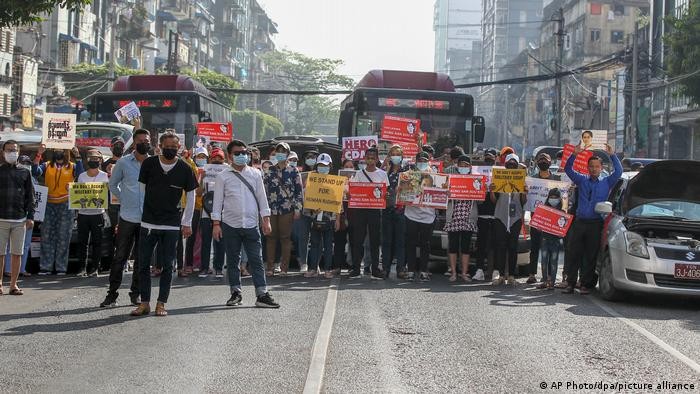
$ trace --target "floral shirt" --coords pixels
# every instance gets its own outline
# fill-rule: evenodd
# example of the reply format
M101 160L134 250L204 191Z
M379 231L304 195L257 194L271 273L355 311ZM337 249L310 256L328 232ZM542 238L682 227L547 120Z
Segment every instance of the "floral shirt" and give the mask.
M292 213L296 211L301 211L303 203L302 198L302 186L300 174L295 167L289 166L282 169L275 165L270 167L269 171L264 178L264 182L272 215L282 215Z
M396 206L396 191L399 183L400 173L410 170L408 166L402 166L398 171L394 171L392 166L387 171L387 176L389 180L389 185L387 189L387 210L393 209L397 212L403 212L404 206Z

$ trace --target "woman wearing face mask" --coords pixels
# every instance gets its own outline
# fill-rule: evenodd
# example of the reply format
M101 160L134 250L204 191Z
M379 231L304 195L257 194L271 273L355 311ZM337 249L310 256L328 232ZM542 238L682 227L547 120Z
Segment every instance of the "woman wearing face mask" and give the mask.
M557 275L559 254L561 247L561 238L557 236L547 233L543 233L541 239L541 247L543 259L542 264L542 269L543 281L536 287L539 289L553 290ZM554 188L549 191L545 205L562 211L562 206L561 193L559 189Z
M30 273L26 272L26 265L30 252L33 228L33 226L26 229L20 268L19 275L25 277L31 277ZM31 174L32 162L29 156L21 155L17 161L17 168L27 169ZM9 244L5 254L5 276L10 276L11 270L11 256ZM39 184L36 179L32 175L32 182L35 187Z
M199 225L201 220L203 207L203 194L202 181L204 174L204 167L208 164L209 154L206 148L196 148L194 151L194 160L195 166L194 168L199 186L196 192L195 207L192 222L192 232L193 236L187 238L185 245L185 274L189 275L193 271L195 250L195 243L199 229Z
M346 253L346 247L348 243L348 237L353 235L350 228L351 224L348 214L349 213L346 200L343 203L343 210L340 215L337 216L337 223L336 230L334 233L334 253L333 264L335 273L339 274L342 267L347 264L351 264L350 258L350 253ZM344 159L342 165L342 169L347 170L355 170L355 166L352 159Z
M46 150L43 144L38 150L32 166L32 175L36 177L44 176L45 185L48 189L48 195L44 221L41 227L41 247L40 270L39 275L48 275L55 270L58 275L65 275L67 270L69 249L74 215L68 208L68 184L75 181L79 175L84 172L83 164L78 150L75 146L69 153L61 149L53 150L50 161L42 163L42 159ZM71 153L76 161L75 165L70 161Z
M292 239L295 247L297 260L300 267L300 272L307 272L310 268L307 262L309 247L309 240L312 221L312 217L303 213L299 219L295 219L293 224ZM303 162L298 168L302 172L308 172L312 171L316 168L317 160L319 153L316 148L312 148L312 149L305 151L302 156Z
M309 278L318 276L319 260L323 260L323 269L327 279L333 278L332 266L333 260L333 235L336 225L336 214L329 212L305 210L305 215L311 219L310 234L311 245L308 255L308 270L305 274L305 277ZM332 164L332 158L325 153L318 156L318 161L316 165L316 171L322 175L329 175Z
M80 267L77 277L96 277L102 254L102 232L105 225L104 218L105 209L101 208L97 209L82 209L78 210L77 226L79 245L78 255ZM109 180L107 173L99 169L102 163L102 157L98 150L91 150L87 152L87 171L78 176L78 183L97 182L107 183ZM88 261L88 252L92 247L92 253Z
M430 280L428 272L428 267L430 251L430 242L436 216L436 212L434 208L411 206L407 206L404 211L406 218L406 259L408 267L408 279L412 281L417 273L421 282L426 282ZM429 164L430 158L428 152L419 152L416 156L416 170L422 172L431 172ZM420 260L417 259L416 252L416 247L420 247ZM432 184L432 178L428 176L430 183L425 180L420 183L425 184Z
M389 185L387 189L386 204L386 208L382 213L382 260L383 270L386 278L388 278L390 273L393 260L396 259L396 272L398 278L404 279L406 274L405 257L405 234L406 220L404 214L404 207L396 205L397 190L399 182L400 173L407 171L408 167L402 166L403 156L403 148L399 145L393 145L389 150L389 154L385 163Z
M302 165L302 172L312 171L316 168L317 160L319 155L319 151L315 148L311 148L303 153L302 157L304 161Z
M506 259L507 257L508 285L516 285L515 274L517 259L517 249L519 236L523 220L523 207L526 201L527 195L527 191L510 193L495 193L493 183L490 188L489 198L495 205L495 216L496 220L495 229L495 266L499 273L499 277L496 279L494 273L493 285L500 285L505 283ZM505 165L506 169L514 170L519 168L519 157L515 154L510 154L505 157Z
M470 260L470 249L472 234L477 229L476 224L478 215L476 202L471 200L450 200L446 214L446 223L443 230L448 233L448 254L451 274L448 281L453 282L457 280L457 273L456 268L457 256L461 251L461 273L459 277L466 282L471 282L471 278L468 272L468 268ZM457 160L457 167L455 168L458 174L466 175L471 173L471 159L467 156L462 154Z

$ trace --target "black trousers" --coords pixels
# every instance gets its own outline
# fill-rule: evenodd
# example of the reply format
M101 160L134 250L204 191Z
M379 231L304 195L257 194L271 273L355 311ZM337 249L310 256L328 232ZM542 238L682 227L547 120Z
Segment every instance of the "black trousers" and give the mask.
M116 238L116 249L115 256L112 262L109 279L109 287L108 294L114 297L118 297L118 290L122 282L125 265L132 251L132 248L136 250L133 270L132 281L130 289L130 295L139 295L139 279L138 270L139 264L138 251L140 223L134 223L126 221L120 218Z
M537 274L539 258L540 251L542 239L542 232L535 228L531 227L530 230L531 241L530 244L530 256L529 271L528 271L530 275L535 275Z
M104 230L104 235L110 238L109 247L107 250L103 250L103 257L101 261L100 270L102 271L106 271L110 270L111 264L114 258L116 245L116 235L115 228L118 224L119 218L120 205L116 205L110 204L107 211L110 221L111 226Z
M416 222L410 219L406 218L406 260L408 268L408 272L428 272L428 267L430 252L430 243L434 226L434 223L427 224ZM420 260L417 261L416 247L420 247Z
M477 250L476 269L481 269L486 271L486 260L493 251L495 254L494 245L494 235L496 218L478 218L477 223L478 228L477 237Z
M521 220L511 223L510 232L500 220L496 220L495 231L495 269L499 270L500 275L505 275L506 269L506 260L507 262L507 270L509 276L514 276L516 272L518 241L522 224Z
M352 228L353 233L351 245L352 249L352 254L353 270L359 272L362 259L364 255L364 240L369 232L370 248L371 266L374 273L378 273L379 257L379 251L381 243L381 210L375 209L352 209Z
M568 246L567 255L570 254L571 258L567 267L567 280L570 286L575 286L580 271L581 285L588 288L594 288L597 283L597 278L595 274L595 269L598 252L600 247L601 235L603 224L603 220L590 220L576 219L572 225L568 235Z
M343 267L347 260L345 252L345 247L347 243L348 229L343 230L334 232L334 238L333 261L333 268L336 269Z
M102 233L104 226L104 219L102 214L96 215L90 215L78 214L77 222L78 238L78 251L79 267L80 271L85 270L90 273L98 270L102 256ZM91 256L88 261L88 254Z
M185 265L189 267L193 267L194 257L194 247L196 239L197 232L199 231L201 215L201 210L194 209L193 216L191 225L192 231L192 235L187 238L185 248Z

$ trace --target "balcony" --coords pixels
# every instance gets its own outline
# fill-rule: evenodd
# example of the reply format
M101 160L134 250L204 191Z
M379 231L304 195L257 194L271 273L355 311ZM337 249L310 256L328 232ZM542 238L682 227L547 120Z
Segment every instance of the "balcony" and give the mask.
M190 14L191 0L161 0L161 7L160 7L163 11L170 12L171 14L179 19L187 18Z
M11 76L1 75L0 76L0 84L12 84L12 78Z

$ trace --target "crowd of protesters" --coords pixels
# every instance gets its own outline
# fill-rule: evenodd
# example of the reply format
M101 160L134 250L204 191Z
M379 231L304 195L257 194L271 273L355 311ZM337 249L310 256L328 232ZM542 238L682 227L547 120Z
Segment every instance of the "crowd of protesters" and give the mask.
M108 291L101 307L116 306L125 269L133 269L128 301L136 307L131 314L137 316L150 314L152 277L160 276L155 315L165 316L173 275L223 278L226 267L231 295L226 305L234 306L242 303L241 277L252 276L257 307L279 308L266 287L271 277L288 275L294 254L303 277L333 279L347 265L350 279L365 277L386 281L394 271L398 280L430 281L429 263L433 230L446 232L449 282L492 281L493 285L515 284L519 239L523 229L527 192L502 193L490 188L484 201L450 200L440 229L436 227L437 209L397 204L401 173L407 171L434 172L430 163L441 159L444 174L471 174L472 160L458 147L446 149L439 158L427 144L414 157L407 157L400 145L391 146L385 158L373 147L364 152L363 160L334 163L330 155L311 149L299 155L282 141L267 156L241 141L186 150L176 134L168 131L152 142L149 130L135 129L129 154L119 136L111 140L113 157L104 162L98 150L87 150L85 164L77 148L68 151L39 149L34 159L21 155L21 148L15 141L4 141L0 180L0 258L10 276L9 293L0 285L0 294L22 295L17 279L25 270L35 210L34 187L41 176L49 194L41 228L40 275L66 275L73 224L77 218L79 276L89 277L109 273ZM576 216L566 240L531 228L530 256L526 284L537 284L538 263L541 263L539 289L563 288L563 293L572 293L577 286L583 295L596 285L594 267L603 220L594 210L596 202L604 201L623 170L618 158L607 149L615 172L603 177L601 158L593 155L588 162L589 176L573 171L574 154L553 174L550 155L536 155L537 178L557 180L564 172L571 181L569 212ZM350 181L386 184L386 209L349 208L345 202L341 213L304 209L302 173L330 174L340 169L356 170ZM108 208L69 210L69 184L73 182L108 182L111 199ZM516 169L524 167L512 148L484 150L479 165ZM562 190L551 189L544 204L562 210ZM565 254L563 280L556 284L559 256ZM114 238L109 251L103 250L103 235Z

